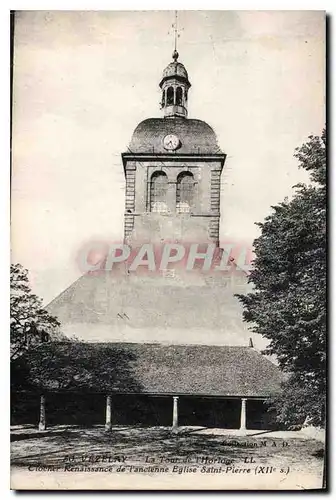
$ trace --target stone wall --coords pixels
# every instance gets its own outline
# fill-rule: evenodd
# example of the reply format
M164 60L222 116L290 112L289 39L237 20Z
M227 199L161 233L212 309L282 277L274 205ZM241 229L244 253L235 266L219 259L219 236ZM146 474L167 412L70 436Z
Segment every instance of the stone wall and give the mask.
M196 161L191 162L167 161L134 161L128 162L125 169L126 181L125 222L125 241L134 247L145 241L158 242L169 240L192 242L214 242L218 245L219 237L220 205L220 186L221 166L220 162ZM167 211L163 213L155 213L150 211L150 184L152 174L159 170L164 172L168 177ZM194 205L189 213L178 213L176 209L176 200L177 178L180 172L189 171L194 175Z

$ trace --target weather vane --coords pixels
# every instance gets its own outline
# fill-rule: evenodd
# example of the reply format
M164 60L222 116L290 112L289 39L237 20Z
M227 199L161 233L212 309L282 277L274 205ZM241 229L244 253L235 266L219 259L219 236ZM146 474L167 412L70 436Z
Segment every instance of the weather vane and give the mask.
M177 27L178 13L179 12L175 11L175 15L174 32L174 51L177 51L177 41L178 29Z
M180 36L180 34L178 28L178 11L175 11L175 21L172 25L172 27L174 30L174 47L173 58L175 61L177 60L179 55L177 51L177 41ZM182 31L181 29L180 31Z

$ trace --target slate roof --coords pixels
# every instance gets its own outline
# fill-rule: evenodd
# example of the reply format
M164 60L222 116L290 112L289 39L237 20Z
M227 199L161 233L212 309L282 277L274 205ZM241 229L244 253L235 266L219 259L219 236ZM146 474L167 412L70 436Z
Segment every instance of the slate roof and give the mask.
M248 293L250 289L245 275L232 273L178 273L172 278L164 277L155 273L152 277L141 270L127 274L118 267L111 272L88 273L80 278L58 296L47 306L47 310L59 319L63 334L69 337L75 335L78 340L94 342L156 342L177 344L248 345L250 336L260 349L266 347L266 341L247 329L242 319L242 306L234 293Z
M251 347L231 346L140 344L130 343L90 343L56 342L43 345L28 355L38 357L37 370L33 376L40 384L56 389L62 385L64 390L92 389L99 392L138 393L161 395L185 395L267 397L279 391L282 375L278 367ZM64 377L69 377L65 384ZM57 381L62 378L62 384Z
M220 330L222 326L232 320L242 322L242 307L234 293L245 293L249 290L246 275L232 276L219 273L215 276L198 273L185 273L186 276L180 274L173 278L166 278L156 274L152 277L133 272L129 276L114 270L110 272L99 271L97 274L89 273L80 278L58 296L47 306L47 310L58 318L63 326L70 323L106 325L119 327L124 324L134 328L177 328L181 329L202 328Z
M181 62L175 62L170 62L163 72L163 75L161 83L168 78L169 78L176 77L174 76L180 77L188 81L188 75L187 71L185 67Z
M177 150L176 154L206 154L210 155L217 154L223 154L218 145L216 135L212 128L204 121L196 119L190 119L178 117L172 118L152 118L144 120L136 127L131 140L128 152L135 153L167 153L163 145L163 138L169 134L174 134L178 136L181 142L181 147Z

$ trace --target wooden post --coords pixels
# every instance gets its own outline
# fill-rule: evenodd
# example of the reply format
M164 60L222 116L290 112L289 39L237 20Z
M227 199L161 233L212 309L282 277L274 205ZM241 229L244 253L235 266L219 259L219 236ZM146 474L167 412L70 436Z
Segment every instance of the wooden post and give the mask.
M179 397L178 396L174 396L173 399L173 420L172 425L173 429L176 429L178 426L178 401Z
M106 400L106 415L105 430L107 431L111 431L112 427L111 415L112 413L111 408L112 410L112 399L110 395L107 395Z
M42 395L40 397L40 418L38 428L39 431L44 431L46 428L46 416L45 397L46 396Z
M242 398L241 401L241 407L240 426L240 430L245 431L246 429L246 398Z

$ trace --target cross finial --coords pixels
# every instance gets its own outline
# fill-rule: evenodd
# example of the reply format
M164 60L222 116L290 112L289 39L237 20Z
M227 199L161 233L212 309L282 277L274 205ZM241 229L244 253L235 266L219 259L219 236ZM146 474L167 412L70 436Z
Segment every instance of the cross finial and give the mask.
M174 61L176 62L179 56L178 52L177 51L177 44L178 32L177 23L178 13L179 12L175 11L175 22L173 26L174 28L174 51L172 56Z

